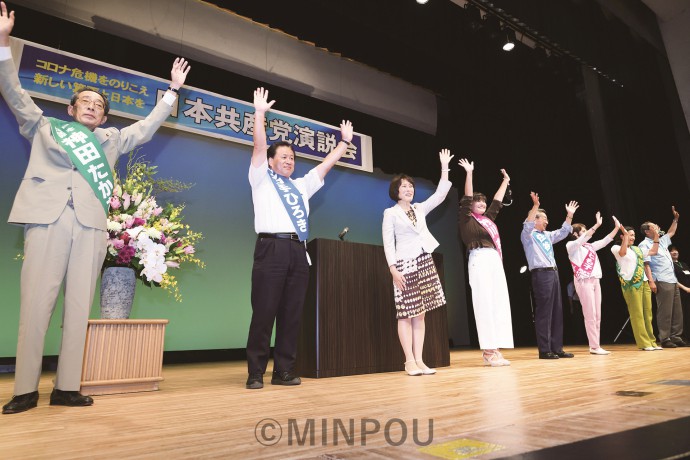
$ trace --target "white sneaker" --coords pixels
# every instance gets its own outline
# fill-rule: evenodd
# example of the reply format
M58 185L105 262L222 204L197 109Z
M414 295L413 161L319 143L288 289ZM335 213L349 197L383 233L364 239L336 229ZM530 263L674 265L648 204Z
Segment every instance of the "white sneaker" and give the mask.
M599 347L600 348L593 349L595 348L590 348L589 350L590 354L601 355L606 355L610 354L610 352Z
M653 347L655 351L656 350L662 350L664 349L660 346L656 344L655 343Z
M655 347L649 346L650 347L646 347L642 350L645 351L655 351L656 349Z

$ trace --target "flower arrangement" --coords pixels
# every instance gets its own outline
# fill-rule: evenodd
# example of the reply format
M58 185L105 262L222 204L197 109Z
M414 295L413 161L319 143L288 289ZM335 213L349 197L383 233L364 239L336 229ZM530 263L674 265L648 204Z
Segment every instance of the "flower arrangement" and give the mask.
M155 178L157 168L137 155L138 150L130 152L124 179L114 172L114 187L107 219L108 240L104 269L108 267L129 267L135 270L136 275L146 286L159 286L172 294L177 302L182 300L176 279L169 269L179 269L183 263L194 264L202 268L206 266L195 254L195 244L204 237L201 233L192 231L188 225L183 223L184 204L175 206L169 203L164 206L158 205L155 195L161 192L179 192L190 188L194 185L185 183L176 180Z

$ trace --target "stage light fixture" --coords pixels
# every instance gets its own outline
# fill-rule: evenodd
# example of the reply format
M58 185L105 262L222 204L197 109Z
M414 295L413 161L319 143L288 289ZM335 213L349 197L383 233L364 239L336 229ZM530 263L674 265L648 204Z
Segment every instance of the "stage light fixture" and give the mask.
M510 28L505 28L504 31L505 37L506 35L506 40L502 48L505 51L511 51L515 46L516 39L514 30Z
M483 28L484 23L481 14L481 10L476 6L470 3L466 3L464 7L466 13L467 23L470 29L475 32Z
M498 41L503 35L501 28L501 24L499 19L495 16L486 14L484 17L484 23L483 28L484 32L488 38L492 41Z
M417 3L421 5L428 3L429 0L416 0Z

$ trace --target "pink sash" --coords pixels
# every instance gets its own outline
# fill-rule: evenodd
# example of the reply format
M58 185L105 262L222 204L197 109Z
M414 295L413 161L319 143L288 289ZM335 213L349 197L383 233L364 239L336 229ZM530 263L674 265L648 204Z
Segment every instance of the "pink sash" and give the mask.
M483 226L484 228L489 234L493 241L495 247L502 260L502 252L500 236L496 225L493 221L486 216L471 212L471 214L479 224Z
M583 260L581 266L576 265L571 259L571 264L573 268L575 278L579 279L583 279L590 278L592 274L595 265L596 259L596 252L592 250L592 245L588 243L585 243L581 246L588 250L587 254Z

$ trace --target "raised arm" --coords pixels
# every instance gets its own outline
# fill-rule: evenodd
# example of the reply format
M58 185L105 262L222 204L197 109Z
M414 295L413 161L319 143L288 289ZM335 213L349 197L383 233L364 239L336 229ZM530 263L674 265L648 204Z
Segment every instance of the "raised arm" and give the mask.
M494 196L494 200L499 201L503 201L506 191L510 181L510 178L505 169L500 169L503 176L502 182L499 188Z
M565 220L570 226L572 223L572 221L574 214L579 207L578 203L576 201L572 201L565 205L566 212L567 210L567 215Z
M658 254L659 242L660 237L659 232L658 226L654 226L651 228L652 232L652 245L649 250L648 254L645 256L653 256Z
M672 224L671 225L666 233L669 237L670 238L672 238L675 234L676 233L679 216L679 213L676 211L674 206L672 206L673 218Z
M10 42L9 38L14 25L15 15L13 10L8 13L6 4L4 2L0 2L0 46L5 47L10 47Z
M459 160L458 164L465 169L466 173L466 177L464 191L464 196L472 197L474 192L473 191L473 178L474 162L471 162L464 158Z
M595 224L588 229L586 233L587 237L587 239L590 239L599 227L602 225L603 221L602 217L600 212L597 212L595 216Z
M255 167L260 167L266 160L266 153L268 148L266 136L265 123L266 112L270 109L275 102L275 100L268 102L268 91L261 86L254 91L254 106L255 110L254 119L253 140L254 144L251 163Z
M441 165L442 171L441 177L441 181L448 181L449 171L450 171L449 166L450 162L454 156L450 154L450 149L442 149L439 153L439 157Z
M192 69L188 62L183 58L176 58L173 64L171 71L171 76L170 91L176 92L183 86L186 79L187 74Z
M340 125L341 135L341 141L337 144L336 148L332 150L316 168L321 180L323 180L327 174L346 151L353 137L353 127L351 122L343 120Z
M624 255L626 255L629 243L629 237L630 239L628 232L622 224L619 225L619 229L621 232L621 245L619 251L619 255L621 258L626 256Z
M607 237L612 239L615 237L621 226L619 222L615 216L612 216L612 218L614 222L614 227L612 231L607 235Z
M540 203L538 194L534 192L530 192L530 195L533 202L533 205L528 214L526 221L529 222L534 222L537 213L540 206Z

